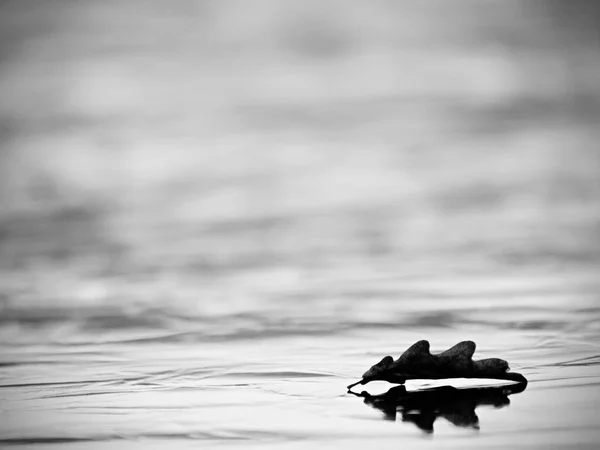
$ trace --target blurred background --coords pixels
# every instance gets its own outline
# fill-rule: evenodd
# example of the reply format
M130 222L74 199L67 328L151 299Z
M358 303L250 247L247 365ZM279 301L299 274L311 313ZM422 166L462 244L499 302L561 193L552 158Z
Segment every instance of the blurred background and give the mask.
M229 359L227 343L260 339L261 356L274 355L282 337L306 337L298 348L305 361L331 343L322 360L341 367L332 353L352 355L352 372L374 362L350 349L348 335L361 340L363 352L408 329L435 340L436 332L464 332L501 347L491 336L501 329L515 354L534 343L583 342L599 336L600 196L600 3L591 0L337 1L125 1L13 0L0 5L0 340L13 369L3 369L2 380L47 377L49 372L18 365L21 358L39 361L48 348L35 353L35 345L61 345L49 360L70 364L64 345L105 344L96 351L113 352L106 344L132 341L220 343L212 357L221 368ZM395 354L405 349L400 339L389 344Z
M224 298L241 305L267 291L305 290L317 280L342 284L384 275L422 274L436 276L459 268L493 274L504 269L555 271L596 269L600 256L600 153L598 148L600 108L599 8L595 1L502 1L346 2L208 1L5 1L0 9L0 226L3 319L30 314L32 307L50 309L47 314L72 314L72 308L163 306L193 301L201 310Z

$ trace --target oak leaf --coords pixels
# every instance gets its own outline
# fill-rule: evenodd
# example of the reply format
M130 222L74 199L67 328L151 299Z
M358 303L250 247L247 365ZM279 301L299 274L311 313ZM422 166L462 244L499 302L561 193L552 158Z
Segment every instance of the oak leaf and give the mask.
M404 384L406 380L413 379L478 378L483 378L515 381L521 383L528 382L523 375L509 371L508 363L504 360L496 358L477 360L472 359L476 345L471 341L464 341L439 354L431 355L429 342L424 339L415 343L396 360L389 356L384 357L380 362L374 365L364 373L361 380L348 386L349 389L359 384L363 385L375 380L386 381L393 383Z

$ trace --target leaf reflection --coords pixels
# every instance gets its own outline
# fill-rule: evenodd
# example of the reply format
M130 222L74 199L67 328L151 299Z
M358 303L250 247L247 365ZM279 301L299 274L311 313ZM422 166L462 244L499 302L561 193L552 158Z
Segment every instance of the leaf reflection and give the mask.
M392 388L384 394L372 395L365 391L358 393L347 391L352 394L364 398L364 403L384 412L383 419L395 421L399 412L402 422L413 422L420 429L428 433L433 433L435 420L439 417L443 417L455 426L460 427L479 429L479 419L475 411L478 406L489 405L498 408L502 408L510 404L509 395L520 393L525 390L527 382L507 386L459 389L450 386L446 386L417 391L407 391L403 384Z

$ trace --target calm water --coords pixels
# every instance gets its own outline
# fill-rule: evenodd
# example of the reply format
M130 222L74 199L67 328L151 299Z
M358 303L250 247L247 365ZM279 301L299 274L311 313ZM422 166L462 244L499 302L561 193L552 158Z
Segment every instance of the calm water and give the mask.
M600 97L595 76L600 65L587 20L595 12L568 15L575 23L564 22L556 2L534 2L525 10L515 2L479 2L358 3L347 9L338 4L257 2L251 12L243 2L19 2L0 7L0 366L0 446L26 448L366 448L597 448L600 443L600 160ZM345 387L386 354L396 357L418 339L428 339L435 353L467 338L477 343L476 358L501 357L530 380L524 392L486 400L465 396L443 402L429 417L418 417L409 408L394 415L347 393ZM367 387L373 395L391 387L376 383ZM413 381L408 390L430 388L432 383ZM422 430L434 418L433 433Z

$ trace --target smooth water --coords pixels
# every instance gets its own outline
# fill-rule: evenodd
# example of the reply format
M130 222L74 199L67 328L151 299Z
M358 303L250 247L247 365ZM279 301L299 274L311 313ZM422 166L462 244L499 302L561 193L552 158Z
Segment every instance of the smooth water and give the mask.
M357 3L351 8L334 3L303 2L283 7L277 2L256 2L250 12L244 2L18 2L0 8L1 182L0 207L0 446L26 448L366 448L597 448L600 443L600 205L599 98L594 74L600 65L595 48L586 46L586 26L552 24L558 5L521 10L517 2L479 2ZM435 353L468 338L478 343L475 358L500 357L530 380L524 392L483 397L467 394L436 400L428 411L388 411L346 392L346 386L386 355L399 356L410 344L428 338ZM356 391L384 392L389 386L375 382ZM409 391L432 386L431 382L411 381Z

